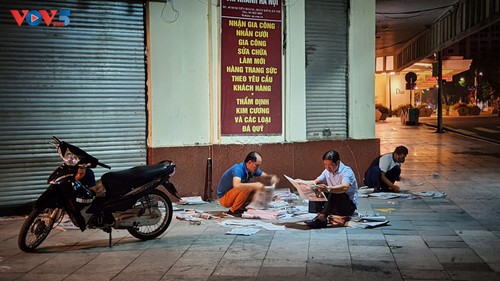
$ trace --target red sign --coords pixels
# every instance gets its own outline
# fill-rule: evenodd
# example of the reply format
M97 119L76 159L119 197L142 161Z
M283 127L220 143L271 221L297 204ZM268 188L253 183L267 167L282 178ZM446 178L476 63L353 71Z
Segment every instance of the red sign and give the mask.
M282 53L281 0L247 0L243 1L229 0L222 0L221 9L221 20L222 28L221 41L221 135L249 135L282 134Z

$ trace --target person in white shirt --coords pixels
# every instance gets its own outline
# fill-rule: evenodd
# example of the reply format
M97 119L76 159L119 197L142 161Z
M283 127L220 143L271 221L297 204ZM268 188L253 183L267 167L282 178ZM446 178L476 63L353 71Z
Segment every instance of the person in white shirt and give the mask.
M406 157L408 153L408 149L404 146L397 146L394 152L381 155L374 159L370 166L365 173L364 184L370 188L374 188L374 192L400 192L400 187L394 183L400 180L401 168L401 164L405 162Z
M328 200L327 202L317 202L309 201L309 212L318 214L313 220L305 222L311 228L322 228L327 226L329 217L333 226L344 226L353 214L357 207L357 195L358 185L353 171L349 166L345 165L340 161L340 157L337 151L330 150L325 153L322 158L325 169L314 181L317 186L319 192L324 192Z

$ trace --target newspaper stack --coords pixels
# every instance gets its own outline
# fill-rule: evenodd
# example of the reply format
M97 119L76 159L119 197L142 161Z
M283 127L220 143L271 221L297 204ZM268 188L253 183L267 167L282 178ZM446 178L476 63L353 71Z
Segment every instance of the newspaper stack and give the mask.
M286 216L287 213L286 210L280 210L276 211L270 210L265 210L249 209L241 216L244 218L253 218L258 219L273 220L277 220Z

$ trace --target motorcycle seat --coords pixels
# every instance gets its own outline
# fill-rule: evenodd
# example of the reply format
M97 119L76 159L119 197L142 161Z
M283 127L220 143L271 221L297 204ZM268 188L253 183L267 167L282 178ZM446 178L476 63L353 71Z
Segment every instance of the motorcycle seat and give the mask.
M124 170L115 172L109 172L101 176L101 180L105 188L107 193L111 193L113 194L120 193L124 193L129 191L133 188L135 188L147 183L153 180L153 179L166 173L168 169L167 165L160 163L156 164L142 166L139 166Z

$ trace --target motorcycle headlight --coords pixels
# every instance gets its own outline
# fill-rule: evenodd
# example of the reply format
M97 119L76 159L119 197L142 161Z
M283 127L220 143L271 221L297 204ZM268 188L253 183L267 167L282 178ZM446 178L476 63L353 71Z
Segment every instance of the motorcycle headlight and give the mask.
M71 166L77 166L81 159L82 158L77 155L73 153L72 153L69 149L65 151L64 155L63 155L60 150L59 153L65 164Z

